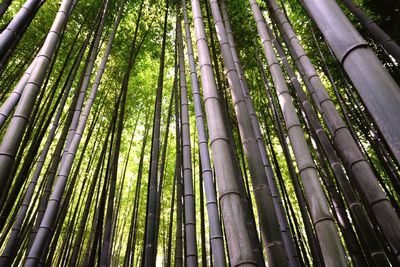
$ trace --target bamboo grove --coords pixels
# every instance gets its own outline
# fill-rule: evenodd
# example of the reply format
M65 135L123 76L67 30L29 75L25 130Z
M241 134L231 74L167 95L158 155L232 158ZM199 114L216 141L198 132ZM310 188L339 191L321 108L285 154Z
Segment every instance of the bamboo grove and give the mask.
M394 0L290 0L286 1L268 0L60 0L2 0L0 9L0 266L361 266L400 266L400 34L400 3Z

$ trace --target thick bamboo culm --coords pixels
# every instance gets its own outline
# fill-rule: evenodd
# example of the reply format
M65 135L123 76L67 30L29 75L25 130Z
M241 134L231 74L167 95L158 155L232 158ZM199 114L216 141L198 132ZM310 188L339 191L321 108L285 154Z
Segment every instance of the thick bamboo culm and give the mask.
M237 267L264 266L356 266L399 266L400 260L400 107L399 38L395 31L400 4L393 0L291 1L263 0L139 0L64 0L60 1L28 0L3 0L0 8L0 267L17 266L122 266L126 267L185 266L233 266Z
M360 150L345 124L341 118L309 59L306 55L287 19L275 0L268 0L283 37L291 52L293 57L303 70L305 74L304 78L311 84L308 88L313 100L320 109L333 137L333 141L340 157L345 163L346 168L351 172L351 178L358 191L364 195L377 221L380 225L386 237L389 241L396 255L398 255L400 228L394 228L389 225L400 225L400 220L380 186L376 177L367 161L363 156ZM393 101L400 90L393 94L374 97L374 105L384 107L397 106L393 105L377 104L377 98L383 98L388 97L392 99L388 103ZM372 55L375 59L370 64L379 64L382 69L381 63L376 61L376 57ZM387 77L390 83L394 82L391 77ZM394 116L390 116L393 120L397 120ZM374 75L369 74L369 79ZM399 125L395 122L392 126ZM353 66L353 70L359 69ZM386 84L386 80L380 83Z

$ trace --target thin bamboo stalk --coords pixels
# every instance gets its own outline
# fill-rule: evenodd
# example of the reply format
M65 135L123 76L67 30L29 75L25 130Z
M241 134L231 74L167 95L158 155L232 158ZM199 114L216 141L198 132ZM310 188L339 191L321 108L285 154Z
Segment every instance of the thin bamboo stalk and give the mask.
M348 204L352 216L362 235L361 237L367 245L367 247L372 258L377 266L387 266L387 260L381 247L380 241L374 233L371 221L369 219L367 214L360 201L360 200L349 181L340 163L340 161L330 140L319 121L311 105L303 91L299 82L287 59L281 46L276 37L274 40L274 45L285 67L297 95L301 103L307 120L311 129L315 134L324 151L334 173L335 177ZM273 33L269 31L271 35Z
M93 104L106 66L111 49L121 18L122 12L116 17L108 43L99 67L96 76L90 95L87 101L77 128L66 156L62 162L55 188L49 201L42 221L35 239L25 262L25 266L36 266L40 256L41 251L45 248L47 239L50 233L50 229L54 225L60 203L61 198L63 194L67 180L72 168L73 161L81 139Z
M192 8L196 40L199 53L199 59L205 104L205 108L208 120L208 126L214 160L215 171L217 178L217 182L220 195L220 201L221 209L224 219L225 231L228 231L227 240L230 262L233 266L255 266L257 263L251 242L250 237L244 216L244 208L241 195L238 181L235 175L231 151L223 118L220 104L218 100L218 95L213 72L211 65L211 60L206 38L200 4L198 0L192 0Z
M250 94L246 79L243 72L243 69L240 63L230 23L225 0L220 0L220 5L226 31L233 59L238 73L242 88L254 131L256 137L262 160L267 177L269 188L270 186L273 201L276 211L282 236L290 266L299 266L299 261L297 253L295 249L293 241L285 213L283 209L281 197L275 181L274 173L271 167L270 161L266 151L262 136L258 119L256 115L252 98Z
M185 216L184 220L186 243L186 262L187 266L197 266L198 264L197 248L196 229L196 218L195 199L193 185L193 179L192 166L191 153L190 130L187 92L186 85L186 73L185 69L182 32L181 23L181 17L179 14L179 3L177 3L177 41L179 60L180 93L181 99L180 103L181 109L181 124L182 146L182 154L183 162L182 160L183 182L184 190L183 194L184 198Z
M222 233L221 222L219 219L219 214L217 202L217 196L213 179L213 172L211 166L210 156L208 148L207 135L205 129L204 116L201 103L201 99L194 56L188 14L186 4L186 0L182 0L186 42L190 69L190 74L192 89L192 96L194 104L194 109L196 117L196 124L198 136L198 141L202 171L201 176L203 177L204 189L206 196L206 202L210 233L210 244L212 249L212 253L214 257L215 264L222 267L226 266L225 252Z
M271 190L268 181L257 140L247 105L245 99L240 80L234 61L225 28L223 24L222 17L216 0L210 0L211 9L214 19L216 30L218 33L219 41L224 63L225 72L227 76L239 128L239 131L243 147L244 154L248 164L258 211L259 220L261 227L265 250L267 251L267 257L269 264L283 266L287 265L287 257L281 233L279 227L277 212L272 196Z
M175 94L175 112L176 144L176 155L175 166L176 192L176 206L177 214L175 234L175 255L174 266L179 267L184 266L183 253L183 236L182 229L183 223L182 215L183 217L182 184L182 159L180 127L180 122L179 99L179 90Z
M385 50L395 58L397 62L400 62L400 46L381 28L370 18L366 14L362 9L351 0L340 0L359 21L374 37L381 45Z
M72 6L73 0L63 0L49 33L42 47L37 56L35 65L22 93L20 101L8 127L5 135L0 146L0 188L4 188L4 186L10 178L9 175L17 152L25 130L29 120L30 115L34 106L36 97L44 80L48 68L60 38L60 36L67 22L69 12Z
M351 135L349 130L337 111L323 84L306 54L286 17L281 10L275 0L267 0L273 12L276 20L291 53L296 62L303 70L306 75L304 78L312 85L307 87L314 102L323 114L324 119L333 136L333 140L335 147L349 172L351 173L350 177L358 192L364 195L370 208L395 254L400 260L400 228L396 226L400 224L400 220L379 184L378 180L376 176ZM375 56L371 57L371 61L360 63L371 56L361 60L359 53L350 53L346 58L345 69L350 68L356 72L365 70L364 66L376 66L371 68L371 73L366 74L361 83L368 83L367 87L381 88L381 84L387 84L384 90L397 90L397 93L385 95L387 92L381 96L374 96L374 94L368 94L368 98L372 101L375 108L380 107L387 107L377 112L382 115L384 109L394 107L399 105L392 106L391 102L396 100L398 94L400 98L400 89L394 89L390 81L385 78L388 74L379 70L383 67L379 64L379 68ZM338 23L349 30L349 34L354 32L352 28L347 25L346 21L340 21L342 15L338 15ZM366 55L370 54L369 49L357 45L361 54ZM389 124L391 120L396 119L393 112L390 117L383 119ZM374 72L379 72L379 78L371 82L366 82L375 76ZM326 4L336 12L337 8L330 1ZM327 7L324 3L320 2L315 7ZM379 102L386 97L390 98L387 103ZM339 25L335 25L335 31L341 29ZM334 35L339 34L336 32L328 38L335 38ZM360 37L355 37L352 41L360 40ZM392 124L392 126L397 128L398 123ZM323 14L326 10L320 10L319 13ZM380 95L380 91L372 90ZM326 18L331 16L320 16ZM352 76L354 72L348 74ZM355 64L348 64L352 62ZM394 129L390 127L387 129Z
M310 209L310 213L314 223L322 253L326 266L347 266L346 256L337 231L332 214L329 208L329 205L320 182L306 141L291 98L286 82L272 46L271 37L266 29L264 20L256 0L250 0L250 4L261 40L265 55L267 59L272 77L273 79L288 132L289 137L295 156L300 175L302 179L307 202Z

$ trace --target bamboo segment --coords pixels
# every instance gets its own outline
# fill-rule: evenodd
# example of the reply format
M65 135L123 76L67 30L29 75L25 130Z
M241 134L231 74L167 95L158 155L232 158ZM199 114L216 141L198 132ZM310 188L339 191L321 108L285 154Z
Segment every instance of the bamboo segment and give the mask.
M175 169L176 189L176 193L177 203L176 205L177 213L175 241L175 266L182 267L184 262L183 257L183 233L182 229L183 223L182 224L183 218L182 220L183 214L182 188L183 190L182 181L182 162L181 139L181 134L180 136L181 128L179 106L179 96L178 89L175 94L175 110L176 144L176 154Z
M268 0L284 39L295 61L305 73L305 81L309 82L308 90L315 104L319 107L325 121L333 137L333 141L340 157L345 164L346 169L351 173L350 177L358 192L364 195L373 214L398 259L400 259L400 220L379 184L376 176L351 135L349 130L337 111L333 103L299 41L285 16L275 0ZM379 109L380 115L386 109L399 108L397 97L400 96L400 89L395 89L392 79L387 77L387 72L382 70L382 67L375 57L370 55L371 51L363 46L355 46L360 48L360 53L351 53L346 56L344 67L348 67L353 74L359 71L363 73L359 82L372 90L368 96L372 104ZM335 52L341 54L340 60L345 56L347 50L343 45L356 44L363 41L359 35L355 35L351 38L347 39L350 43L338 45ZM336 27L338 23L346 25L344 29L350 34L354 33L354 29L347 24L347 18L345 22L339 20L335 24L335 31L339 31L340 27ZM328 7L335 11L338 7L327 1L323 3L319 1L314 8ZM393 115L398 113L392 113L383 119L389 121L398 119ZM328 29L325 19L330 16L328 14L319 18L324 24L324 29ZM398 123L394 123L390 128L400 127ZM379 91L371 88L382 88L386 93ZM337 33L332 32L329 38L334 38ZM318 14L322 14L328 10L318 10ZM380 102L389 97L388 103ZM339 11L338 19L344 16ZM367 63L363 62L367 58L372 60ZM393 94L388 92L393 90L398 90ZM362 53L366 58L360 58ZM349 64L354 60L354 66ZM374 79L375 73L379 76ZM381 87L382 83L388 86ZM367 84L370 79L374 80Z
M35 66L24 88L18 105L8 127L5 135L0 146L0 195L4 194L3 190L9 178L12 166L25 130L28 123L29 118L34 106L36 97L44 80L45 76L56 47L59 41L62 30L64 29L67 22L69 12L72 6L73 0L63 0L47 37L35 60Z
M235 176L231 152L223 119L213 72L211 65L211 60L206 38L199 0L192 0L192 8L199 59L206 113L208 120L207 122L213 155L218 188L219 189L221 210L223 215L229 253L230 263L234 266L256 266L256 259L252 247L245 218L243 217L244 209L239 188L235 180Z
M372 50L367 46L366 42L352 25L335 1L330 0L328 1L304 1L304 4L312 17L320 29L338 59L343 66L356 88L361 98L365 104L380 130L397 161L400 162L400 138L398 134L400 131L400 121L397 114L400 114L400 88L394 80L384 68L377 57Z
M395 58L397 62L400 62L400 46L385 32L370 18L366 14L364 11L351 0L340 0L357 18L360 22L374 37L382 46L385 50Z
M82 46L81 50L74 65L71 77L68 81L66 85L66 89L63 95L56 115L53 122L53 125L48 136L46 140L45 145L40 154L40 156L30 182L29 186L25 192L24 199L22 203L18 212L17 218L14 223L13 227L13 231L7 243L7 245L1 257L0 265L2 265L4 260L6 265L13 261L16 251L17 242L23 222L25 218L28 208L33 196L35 188L39 179L41 171L53 140L55 138L55 134L58 127L61 116L69 93L71 89L71 83L75 76L79 66L78 62L82 59L83 55L89 40L89 38L87 38Z
M228 39L232 55L239 77L244 96L250 116L253 129L256 136L258 145L265 171L268 180L268 184L271 189L271 193L276 211L282 236L290 266L296 266L300 265L297 253L294 246L293 240L282 204L282 202L279 191L276 184L274 174L266 150L263 140L258 119L255 113L255 109L243 71L238 55L230 23L225 0L220 1L221 10Z
M17 104L23 92L23 90L31 74L33 69L34 69L36 60L34 60L30 65L10 95L7 99L2 105L0 109L0 129L3 126L7 118Z
M29 22L29 19L40 5L42 0L28 0L14 17L12 21L8 24L6 29L0 34L0 59L4 59L3 58L13 43L17 38L20 32L23 31L26 22ZM69 10L68 10L66 15L68 14ZM72 5L72 0L71 3Z
M203 112L201 102L199 83L197 75L192 43L188 14L186 4L186 0L182 0L183 13L186 38L187 52L189 61L192 90L192 94L196 119L196 124L198 135L199 148L202 171L201 175L202 175L204 183L204 189L206 196L208 218L210 225L210 241L214 258L215 265L223 267L226 266L226 259L223 240L222 231L217 202L217 198L213 178L213 173L211 165L206 132Z
M167 2L164 16L163 37L160 59L159 74L156 97L156 104L154 112L154 120L152 142L150 177L148 191L148 213L146 217L145 245L144 260L144 266L155 266L157 252L156 239L157 235L156 230L156 216L157 194L157 182L158 168L160 153L159 149L160 147L160 128L162 97L164 74L164 66L166 41L167 21L169 9L168 2Z
M25 266L36 266L38 261L39 260L43 249L48 245L47 240L50 234L50 230L55 223L62 196L66 185L67 179L71 171L73 162L77 151L92 107L107 63L122 14L122 6L118 15L115 20L112 31L105 50L93 84L91 92L81 116L77 129L72 140L66 156L61 164L61 167L57 177L57 181L48 203L44 216L35 239L30 250L25 263Z
M238 73L235 65L225 28L223 24L217 1L215 0L210 0L211 8L215 23L216 30L218 34L225 70L229 85L237 119L238 120L239 130L246 158L249 166L258 212L260 224L261 224L262 234L269 264L284 266L288 264L284 246L281 233L280 234L276 208L275 207L267 177L264 167L256 136L254 132Z
M314 223L325 264L327 266L347 266L346 258L332 215L330 211L328 202L322 188L313 162L299 121L281 69L272 46L271 38L265 26L265 23L256 0L250 0L250 3L266 57L275 86L293 150L295 155L300 175L303 181L304 189L311 215Z
M179 60L179 67L181 106L181 130L182 138L183 178L185 217L184 221L185 225L186 249L186 262L187 266L198 266L196 232L196 220L195 199L193 185L191 150L189 118L188 103L188 99L186 85L186 76L184 60L183 41L182 35L181 20L179 13L179 3L177 3L177 41Z

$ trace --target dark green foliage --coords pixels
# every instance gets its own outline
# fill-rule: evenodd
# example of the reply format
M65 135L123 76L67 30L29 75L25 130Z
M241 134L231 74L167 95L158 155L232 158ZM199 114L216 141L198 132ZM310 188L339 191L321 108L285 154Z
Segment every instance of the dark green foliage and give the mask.
M268 26L272 28L269 61L265 57L249 0L147 0L139 1L107 0L28 0L34 8L29 14L16 16L26 0L4 0L0 7L0 266L162 266L196 266L255 265L322 266L327 265L380 266L399 266L400 240L396 239L398 226L393 223L400 214L400 165L390 138L382 124L393 118L392 129L400 125L399 114L391 114L383 120L375 119L376 110L386 110L385 104L375 109L359 91L358 81L350 72L355 69L338 62L336 44L327 35L326 29L311 19L308 3L323 4L336 2L331 0L290 0L286 1L256 0ZM396 42L400 44L400 3L396 0L352 0ZM386 53L383 47L347 8L338 0L341 9L395 80L400 81L399 64ZM288 19L316 73L304 68L305 55L289 57L293 51L284 41L288 41L270 6L275 1ZM371 93L378 92L372 104L377 103L387 85L376 85ZM60 6L64 8L55 24L60 25L49 33ZM10 41L5 41L9 26L15 25ZM177 39L177 23L182 23L181 38ZM339 21L328 26L333 33ZM277 80L277 70L280 66L282 76ZM330 98L320 101L321 94ZM275 53L278 61L271 63ZM363 48L364 43L350 52ZM340 137L345 130L347 138Z

